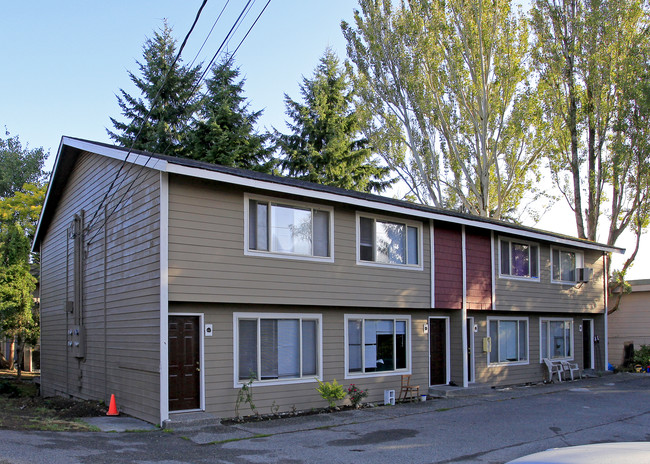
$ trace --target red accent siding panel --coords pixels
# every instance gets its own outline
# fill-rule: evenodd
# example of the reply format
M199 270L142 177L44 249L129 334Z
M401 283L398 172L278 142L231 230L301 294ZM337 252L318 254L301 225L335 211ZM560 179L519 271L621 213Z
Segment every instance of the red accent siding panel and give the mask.
M492 309L491 236L489 232L467 227L466 230L466 246L467 310L483 310Z
M435 222L434 228L434 249L435 271L435 308L462 309L462 285L463 281L462 268L462 232L460 226Z

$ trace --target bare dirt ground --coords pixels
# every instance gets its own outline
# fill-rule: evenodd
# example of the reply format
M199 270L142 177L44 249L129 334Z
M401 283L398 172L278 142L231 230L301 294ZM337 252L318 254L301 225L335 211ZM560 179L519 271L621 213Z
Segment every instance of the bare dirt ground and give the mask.
M80 401L59 397L44 398L39 395L38 385L34 381L34 374L22 372L21 380L17 380L16 371L0 370L0 429L30 430L71 431L90 431L94 429L79 419L83 417L101 416L106 414L107 408L104 404L92 401Z

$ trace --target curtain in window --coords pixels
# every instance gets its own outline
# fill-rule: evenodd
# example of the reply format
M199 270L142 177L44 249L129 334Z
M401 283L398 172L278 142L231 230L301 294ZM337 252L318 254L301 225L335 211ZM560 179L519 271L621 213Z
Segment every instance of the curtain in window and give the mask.
M302 376L313 375L317 375L317 325L316 321L310 320L302 321Z
M348 368L349 372L358 372L362 371L361 333L362 321L360 320L348 320Z
M499 321L499 361L504 362L509 362L518 361L518 357L517 352L518 348L517 325L517 321Z
M239 380L248 379L252 374L257 377L257 320L239 320L238 348L239 356L238 364L239 368Z
M277 321L277 327L278 333L277 337L278 343L277 351L278 365L278 377L283 378L300 377L300 348L299 344L300 338L300 326L298 320L289 320L281 319Z
M313 256L329 257L329 227L330 229L329 220L329 213L326 211L319 211L314 211L313 224Z
M407 264L413 265L417 265L419 262L418 243L419 245L418 234L418 228L409 226L407 229L408 233L408 241L407 239L408 247L408 253L407 251L408 262Z

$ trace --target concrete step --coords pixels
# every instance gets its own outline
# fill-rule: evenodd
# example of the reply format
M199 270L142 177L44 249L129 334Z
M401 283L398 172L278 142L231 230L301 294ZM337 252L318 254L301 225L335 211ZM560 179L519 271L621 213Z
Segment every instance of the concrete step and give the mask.
M431 397L443 398L452 397L464 397L481 395L492 391L492 386L481 384L470 384L466 389L460 386L442 385L429 387L428 394Z
M190 430L197 429L209 426L219 425L221 419L218 417L206 412L199 411L195 412L190 412L170 413L169 420L163 422L163 428L177 430Z

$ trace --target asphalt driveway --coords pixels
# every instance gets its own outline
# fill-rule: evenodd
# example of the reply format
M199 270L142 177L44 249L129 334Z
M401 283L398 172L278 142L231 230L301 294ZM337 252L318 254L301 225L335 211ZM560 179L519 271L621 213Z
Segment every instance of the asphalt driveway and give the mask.
M166 432L161 430L117 433L29 432L0 431L0 464L17 463L166 463L390 463L501 463L521 456L555 447L606 442L650 441L650 374L618 374L573 382L489 391L479 396L436 400L418 403L234 426L209 427L202 429Z

